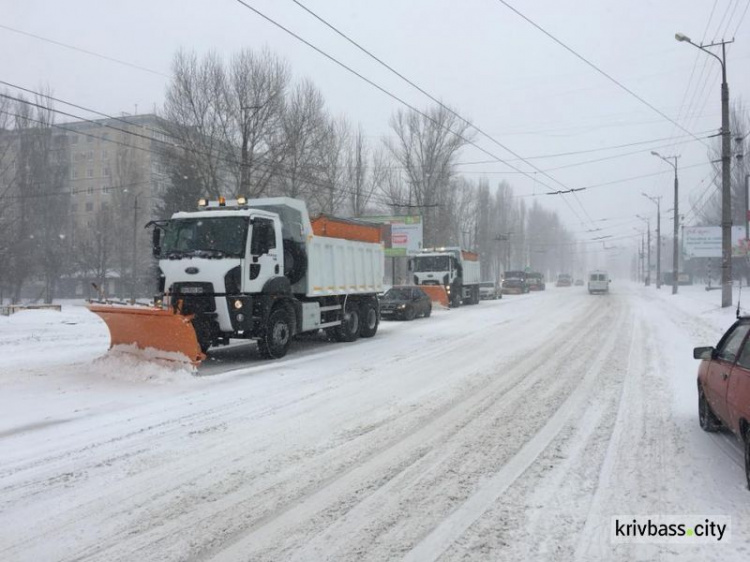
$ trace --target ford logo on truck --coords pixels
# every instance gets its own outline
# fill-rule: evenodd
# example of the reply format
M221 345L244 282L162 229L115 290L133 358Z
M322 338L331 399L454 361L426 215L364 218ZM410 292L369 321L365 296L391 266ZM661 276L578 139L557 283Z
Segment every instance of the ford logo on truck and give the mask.
M189 267L185 269L185 273L190 274L195 274L199 273L199 269L196 267Z

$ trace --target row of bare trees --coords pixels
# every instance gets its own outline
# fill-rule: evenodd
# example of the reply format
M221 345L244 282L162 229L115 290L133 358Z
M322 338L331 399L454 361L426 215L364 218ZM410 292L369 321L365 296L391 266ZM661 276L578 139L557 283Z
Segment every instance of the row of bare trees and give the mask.
M45 94L28 103L24 98L15 98L4 93L0 100L0 265L0 292L17 301L25 284L32 276L40 280L39 297L49 302L53 298L57 282L66 269L69 256L66 238L69 222L69 193L66 189L68 154L65 142L53 133L54 113L49 98Z
M138 134L128 135L127 126L116 122L118 142L109 144L112 153L107 180L109 193L84 220L76 216L75 184L70 182L71 136L56 128L51 100L44 96L34 104L0 97L0 261L0 290L17 301L23 286L33 279L43 287L39 296L51 301L60 277L80 277L102 284L114 276L120 280L120 290L149 271L148 243L135 221L143 223L153 217L144 212L152 206L156 217L194 208L197 199L204 196L286 196L304 199L312 212L357 217L372 215L422 215L425 246L458 245L478 250L483 255L483 276L497 279L504 269L529 267L551 272L571 269L567 233L555 214L534 205L529 209L506 182L492 187L486 180L472 181L459 173L457 164L464 148L473 138L473 128L443 104L421 110L397 110L390 119L391 136L381 142L369 142L364 129L330 113L320 92L310 80L293 81L288 64L269 51L242 50L226 62L213 53L201 57L185 50L175 55L172 76L158 123L161 131L140 129ZM168 179L166 190L153 191L151 161L157 161ZM140 138L144 133L155 140L145 145ZM152 154L143 158L144 145ZM141 248L135 257L132 248Z

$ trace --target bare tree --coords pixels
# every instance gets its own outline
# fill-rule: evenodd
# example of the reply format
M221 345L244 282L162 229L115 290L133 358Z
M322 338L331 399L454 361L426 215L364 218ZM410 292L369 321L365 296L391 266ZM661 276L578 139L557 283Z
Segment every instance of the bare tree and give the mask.
M321 185L320 179L319 145L322 141L328 120L324 107L324 100L318 89L309 80L304 80L294 88L287 102L283 118L284 146L283 174L279 174L277 192L286 196L306 199L313 201Z
M241 147L235 173L239 179L239 190L243 195L257 197L266 192L277 174L284 155L284 143L282 118L284 114L286 93L289 86L290 74L287 64L266 50L258 53L245 49L233 57L230 66L230 86L226 103L229 113L226 120L226 141L229 145Z
M421 114L412 110L407 112L400 110L391 118L391 126L396 136L396 140L387 140L386 145L395 159L403 168L408 184L408 206L415 206L422 211L425 220L424 227L425 245L442 244L441 237L446 228L450 228L450 209L440 207L448 203L450 180L455 174L455 162L460 151L466 144L469 125L443 106L433 106Z

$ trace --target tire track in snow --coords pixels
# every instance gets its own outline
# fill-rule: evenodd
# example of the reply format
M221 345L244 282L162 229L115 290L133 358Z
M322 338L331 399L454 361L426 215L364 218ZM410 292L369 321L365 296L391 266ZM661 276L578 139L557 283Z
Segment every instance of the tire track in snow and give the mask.
M531 465L552 442L570 417L582 408L587 400L602 367L608 359L619 335L614 329L609 334L605 343L598 351L592 363L579 384L547 421L543 427L491 478L439 525L427 535L403 558L404 562L418 562L438 559L446 550L470 528Z
M408 440L397 445L402 451L384 451L381 457L373 459L374 466L361 465L357 467L358 474L354 474L345 481L336 480L331 486L316 491L313 497L308 495L260 526L256 525L249 533L217 556L216 560L230 560L256 549L258 542L269 541L268 536L283 535L288 531L324 513L324 520L334 517L336 501L332 498L342 497L343 512L339 517L346 518L350 509L366 509L366 503L383 494L402 478L419 476L424 473L423 463L435 467L440 466L446 459L446 455L438 451L443 444L451 442L470 425L488 414L490 408L505 408L523 398L530 387L556 370L550 368L548 373L541 368L553 364L551 360L561 348L566 350L560 358L561 363L571 358L567 355L576 355L577 344L591 338L591 333L597 328L604 327L598 325L595 312L594 317L585 315L568 330L558 330L556 338L547 343L548 353L537 357L535 362L523 361L514 367L512 371L525 375L512 387L507 389L487 388L482 391L487 395L478 399L474 396L463 399L441 419L435 419L430 423L436 427L424 427L425 436L419 433L409 435ZM323 554L313 546L306 547L296 554L301 559L317 559ZM398 463L392 459L401 459L421 444L429 446L405 462ZM352 489L359 490L357 501L351 506L346 498L346 492ZM606 323L608 312L598 310L599 322ZM288 558L290 553L267 555L265 558ZM331 546L324 533L318 544ZM368 476L377 482L374 486L367 486ZM397 465L396 469L388 473L388 465ZM212 559L216 552L212 551L204 559ZM386 472L386 476L378 477L372 474ZM470 403L475 400L480 404L475 407ZM569 331L576 335L572 338L568 336ZM613 341L615 336L611 334L608 338ZM345 530L339 534L349 536ZM322 531L313 531L316 535Z

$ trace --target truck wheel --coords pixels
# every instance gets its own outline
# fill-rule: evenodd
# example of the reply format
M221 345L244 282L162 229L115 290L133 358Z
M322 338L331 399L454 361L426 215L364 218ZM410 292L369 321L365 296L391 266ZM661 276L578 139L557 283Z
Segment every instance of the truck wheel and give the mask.
M410 321L414 320L416 316L416 312L414 308L412 306L408 306L404 313L404 320L409 321Z
M745 452L745 467L746 477L748 489L750 489L750 429L747 429L745 433L745 440L744 438L745 446L744 448Z
M430 305L429 305L424 314L425 319L426 318L429 318L431 314L432 310L432 306Z
M461 296L457 293L456 292L452 292L451 294L450 305L451 308L457 308L461 306L462 302Z
M362 325L360 331L360 337L367 338L372 337L376 334L379 324L379 320L377 308L370 299L365 301L360 308L360 312Z
M335 328L335 334L337 341L344 342L353 342L359 337L361 328L360 317L360 310L356 303L352 303L347 304L347 305L340 325Z
M265 332L262 338L258 340L258 348L262 357L270 359L277 359L285 356L292 340L292 327L289 315L284 308L280 307L272 311L269 317Z
M705 396L703 389L699 387L699 422L702 429L707 432L716 432L721 426L721 422L715 415L711 409L709 404Z

